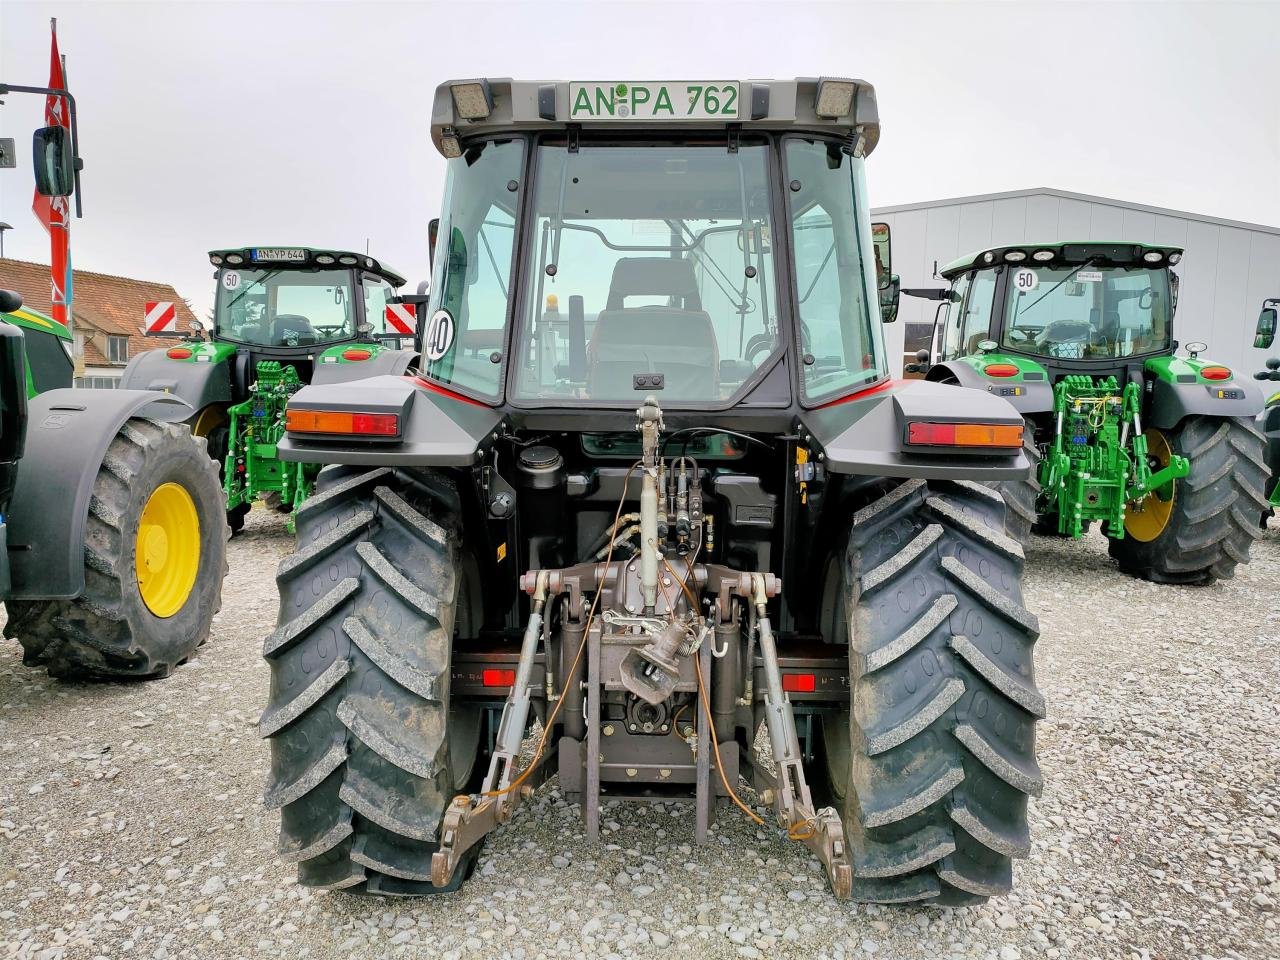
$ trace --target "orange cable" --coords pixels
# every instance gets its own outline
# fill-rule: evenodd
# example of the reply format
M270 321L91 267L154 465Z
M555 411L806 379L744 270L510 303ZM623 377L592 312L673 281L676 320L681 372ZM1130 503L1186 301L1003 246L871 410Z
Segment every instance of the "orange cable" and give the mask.
M546 745L547 739L565 699L563 690L544 726L542 734L530 762L512 783L508 787L483 793L487 797L498 797L516 790L533 771ZM566 681L574 675L585 651L592 623L603 587L603 582L595 593L588 614L582 640L573 662L566 676ZM616 526L621 516L629 482L639 462L631 466L625 477L614 523ZM604 565L606 572L611 562L614 545L612 541Z

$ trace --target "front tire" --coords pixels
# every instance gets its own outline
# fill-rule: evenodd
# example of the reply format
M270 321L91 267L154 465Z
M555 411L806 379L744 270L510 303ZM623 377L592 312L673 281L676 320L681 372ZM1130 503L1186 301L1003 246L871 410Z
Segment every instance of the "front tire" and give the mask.
M1157 583L1205 585L1233 577L1236 565L1248 562L1251 545L1261 534L1256 520L1268 508L1264 493L1267 474L1263 436L1251 418L1186 417L1175 431L1146 430L1149 450L1158 462L1166 462L1170 453L1189 458L1190 474L1173 482L1172 501L1161 502L1153 492L1146 498L1141 511L1130 505L1123 538L1109 540L1109 552L1125 573Z
M1030 852L1026 798L1040 793L1043 784L1034 751L1034 727L1046 710L1034 680L1033 647L1039 624L1023 605L1020 585L1024 559L1020 546L1004 532L1004 508L995 492L977 483L912 480L890 488L854 515L841 574L854 621L848 632L852 707L842 743L834 727L822 752L830 766L828 779L849 785L832 793L843 819L854 862L854 898L872 902L964 904L1007 893L1012 887L1012 859Z
M85 589L74 599L10 601L4 636L20 640L26 664L44 666L52 677L71 679L145 679L167 676L173 668L185 662L208 637L213 616L220 609L222 584L227 568L223 497L215 465L206 453L204 440L192 437L187 426L135 418L125 422L109 446L94 483L85 530Z
M302 885L382 894L421 895L456 889L471 871L479 846L446 889L430 885L430 864L443 811L459 789L454 774L468 766L451 758L450 663L461 574L460 503L453 484L439 474L336 468L322 474L321 490L297 512L297 551L282 562L277 576L281 600L278 628L265 640L264 653L271 670L270 698L259 727L271 746L271 771L265 798L266 807L281 810L280 855L297 866Z

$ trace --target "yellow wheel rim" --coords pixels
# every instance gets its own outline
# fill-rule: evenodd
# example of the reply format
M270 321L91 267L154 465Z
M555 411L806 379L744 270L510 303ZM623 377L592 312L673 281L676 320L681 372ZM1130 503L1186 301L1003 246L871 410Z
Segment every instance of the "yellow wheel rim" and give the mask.
M1175 501L1177 480L1168 486L1168 500L1161 499L1158 491L1153 491L1143 498L1128 505L1125 520L1126 534L1141 542L1149 542L1158 538L1168 525ZM1149 456L1158 463L1158 468L1162 468L1170 463L1171 451L1167 438L1161 431L1154 429L1144 431Z
M188 491L177 482L165 482L153 491L143 509L139 523L135 547L135 565L140 594L146 606L156 617L167 618L182 610L195 584L199 568L200 525L195 505Z

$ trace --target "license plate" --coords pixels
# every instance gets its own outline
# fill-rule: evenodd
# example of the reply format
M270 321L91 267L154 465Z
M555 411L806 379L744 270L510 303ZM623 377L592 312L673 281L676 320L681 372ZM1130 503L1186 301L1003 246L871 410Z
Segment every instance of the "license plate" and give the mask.
M573 82L569 84L570 106L570 121L602 120L683 120L687 121L736 120L739 116L739 83L734 81L688 82L647 82L614 81L610 82Z
M251 251L251 259L255 262L304 262L307 258L307 250L300 248L258 248Z

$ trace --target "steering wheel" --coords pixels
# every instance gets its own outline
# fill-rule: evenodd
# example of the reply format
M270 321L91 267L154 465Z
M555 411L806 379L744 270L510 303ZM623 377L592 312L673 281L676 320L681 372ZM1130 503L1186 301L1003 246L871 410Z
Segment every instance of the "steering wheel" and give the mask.
M345 323L340 323L335 325L314 325L314 329L322 334L327 338L333 338L342 332L345 328Z
M1045 327L1035 341L1039 347L1049 343L1063 343L1080 341L1091 342L1093 337L1096 332L1092 324L1085 320L1070 319L1051 322Z

